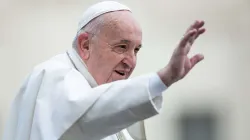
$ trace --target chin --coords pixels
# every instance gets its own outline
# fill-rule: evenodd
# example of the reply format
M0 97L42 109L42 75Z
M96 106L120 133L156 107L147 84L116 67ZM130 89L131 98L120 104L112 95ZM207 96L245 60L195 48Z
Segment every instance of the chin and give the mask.
M125 78L116 78L118 79L113 79L113 81L126 80Z
M125 76L121 76L117 74L112 75L108 80L107 83L116 82L114 81L124 80L128 79L128 76L124 75Z
M115 77L117 78L112 78L113 83L114 81L125 80L128 78L126 77Z

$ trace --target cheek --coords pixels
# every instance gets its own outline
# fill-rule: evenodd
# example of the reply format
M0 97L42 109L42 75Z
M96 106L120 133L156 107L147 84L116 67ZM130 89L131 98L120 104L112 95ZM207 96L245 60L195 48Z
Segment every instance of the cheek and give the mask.
M121 63L124 58L123 56L118 54L113 54L115 55L111 55L110 59L109 57L110 62L109 60L110 66L111 64L113 69L120 64L121 64Z
M105 55L103 55L96 61L101 61L102 64L106 71L107 69L109 72L114 70L117 65L119 65L124 58L123 56L112 52L105 52Z

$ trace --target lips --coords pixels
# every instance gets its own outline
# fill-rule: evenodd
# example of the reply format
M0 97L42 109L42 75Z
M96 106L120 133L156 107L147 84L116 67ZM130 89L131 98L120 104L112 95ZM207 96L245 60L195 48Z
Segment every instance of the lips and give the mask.
M125 76L126 72L122 71L115 70L116 73L122 76Z

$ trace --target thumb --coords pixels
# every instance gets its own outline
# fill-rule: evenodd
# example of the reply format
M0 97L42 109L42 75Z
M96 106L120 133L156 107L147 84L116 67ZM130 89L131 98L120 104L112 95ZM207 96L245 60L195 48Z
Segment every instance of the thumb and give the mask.
M204 57L202 54L198 54L196 55L191 58L190 57L191 68L192 68L198 63L205 58Z

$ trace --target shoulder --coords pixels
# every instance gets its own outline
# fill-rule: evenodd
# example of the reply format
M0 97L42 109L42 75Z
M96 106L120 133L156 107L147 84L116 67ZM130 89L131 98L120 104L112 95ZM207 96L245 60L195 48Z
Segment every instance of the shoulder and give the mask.
M64 53L60 54L59 54L39 64L34 67L33 71L45 71L43 70L50 71L56 71L61 70L72 69L73 67L74 66L70 64L70 60L68 59L66 54Z
M33 77L35 76L36 77L39 75L52 79L55 78L63 78L67 76L68 75L75 75L78 77L84 78L83 77L75 68L68 57L66 53L62 53L55 56L37 65L32 69L29 75Z

